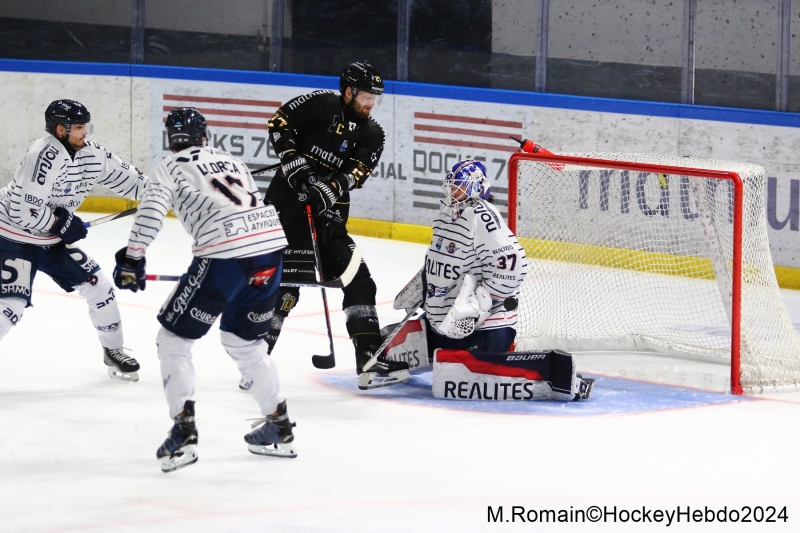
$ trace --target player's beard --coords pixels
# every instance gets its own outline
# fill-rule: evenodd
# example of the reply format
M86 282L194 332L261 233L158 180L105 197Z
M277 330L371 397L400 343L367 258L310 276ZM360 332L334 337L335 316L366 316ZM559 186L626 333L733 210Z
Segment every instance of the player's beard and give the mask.
M366 108L360 103L355 99L353 99L352 104L353 109L357 116L362 119L369 118L372 107Z

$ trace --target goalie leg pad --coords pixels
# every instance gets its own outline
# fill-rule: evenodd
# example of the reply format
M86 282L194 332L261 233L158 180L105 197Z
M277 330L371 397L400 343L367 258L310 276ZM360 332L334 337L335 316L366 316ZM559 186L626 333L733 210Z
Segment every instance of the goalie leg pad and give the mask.
M403 361L408 363L410 372L430 371L431 367L428 355L427 332L427 320L422 319L410 320L397 332L384 351L385 359L392 361ZM383 340L396 329L397 324L392 324L381 329L381 336Z
M576 378L574 358L571 354L557 350L534 352L509 352L493 353L438 349L434 353L433 378L433 393L436 398L470 400L524 400L547 399L566 401L579 399L581 386L586 391L585 399L591 390L591 384L586 384L584 379Z

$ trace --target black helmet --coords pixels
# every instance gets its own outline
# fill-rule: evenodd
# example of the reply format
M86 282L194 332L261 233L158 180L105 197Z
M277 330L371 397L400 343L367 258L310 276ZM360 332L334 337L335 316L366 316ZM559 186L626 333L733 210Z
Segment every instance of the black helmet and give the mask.
M202 146L203 142L203 137L207 137L207 127L205 118L197 109L190 107L176 108L169 113L166 122L166 126L169 144L170 148L180 150L190 146Z
M383 94L384 88L384 84L382 78L376 69L371 65L365 62L355 62L347 66L343 71L340 77L340 93L344 95L346 88L351 86L354 98L360 89L373 94L379 95Z
M57 125L62 123L68 134L73 124L88 124L91 120L91 116L87 108L82 104L76 101L67 99L62 99L50 103L46 109L45 113L46 131L51 134L55 135Z

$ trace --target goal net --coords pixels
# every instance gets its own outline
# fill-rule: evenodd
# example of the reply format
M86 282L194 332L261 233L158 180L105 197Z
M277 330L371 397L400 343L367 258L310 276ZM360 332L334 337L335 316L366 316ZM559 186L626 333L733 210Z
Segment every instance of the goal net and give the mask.
M521 292L516 347L517 351L558 348L578 354L579 370L709 389L756 392L800 383L800 342L789 318L776 281L768 241L764 208L764 170L760 166L722 161L643 154L608 153L544 155L517 152L509 163L509 225L526 251L531 266Z

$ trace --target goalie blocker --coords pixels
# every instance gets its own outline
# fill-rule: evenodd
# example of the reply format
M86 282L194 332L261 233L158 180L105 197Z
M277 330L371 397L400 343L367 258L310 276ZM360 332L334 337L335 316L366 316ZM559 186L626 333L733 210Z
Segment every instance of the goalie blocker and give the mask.
M424 318L407 322L388 344L385 350L385 359L408 362L411 373L433 370L433 395L438 398L461 400L554 400L569 401L589 398L594 380L576 373L576 363L573 355L559 350L520 352L485 352L436 348L430 355L428 347L426 322ZM385 327L381 333L393 331L395 324Z

